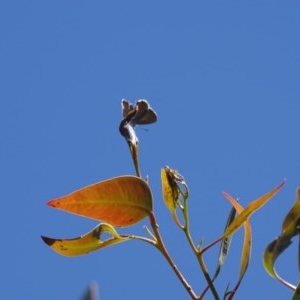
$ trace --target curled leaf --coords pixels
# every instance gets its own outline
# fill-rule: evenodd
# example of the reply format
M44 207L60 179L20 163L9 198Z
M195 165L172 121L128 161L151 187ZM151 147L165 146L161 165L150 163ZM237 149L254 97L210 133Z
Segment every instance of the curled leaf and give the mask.
M99 225L89 232L82 236L76 238L70 239L56 239L42 236L43 241L49 246L56 252L61 255L66 256L77 256L86 254L99 249L103 248L123 242L128 240L128 237L124 237L120 236L114 228L109 224L104 223ZM101 240L101 236L105 233L107 233L111 236L105 240Z
M299 233L300 219L300 188L297 188L296 194L297 194L296 200L293 206L289 212L288 213L283 222L282 229L282 235L288 237L292 237Z
M289 247L292 242L290 238L291 237L287 237L281 236L271 242L267 247L264 253L263 259L264 265L265 268L268 274L274 278L279 278L279 277L274 268L274 266L275 262L279 255L283 252Z
M298 187L297 191L297 195L295 203L286 216L283 222L281 235L269 244L265 250L263 257L263 262L265 269L270 276L277 279L285 285L294 290L296 289L296 287L283 279L278 275L276 271L274 266L277 259L280 254L285 251L292 242L292 238L297 235L299 235L300 217L300 190Z
M136 223L146 217L152 209L152 195L148 184L143 180L134 176L120 176L91 185L76 191L66 196L52 200L47 203L49 206L82 216L106 222L114 226L121 227L130 226Z
M300 282L299 282L294 294L292 300L300 300Z
M176 170L169 168L171 167L166 166L166 167L161 169L162 192L165 204L170 211L174 220L179 227L183 229L183 225L180 222L177 215L176 208L179 207L183 211L184 207L180 202L181 191L179 186L178 183L182 184L185 187L186 191L186 197L187 199L188 190L185 182L182 176L180 176L178 172Z

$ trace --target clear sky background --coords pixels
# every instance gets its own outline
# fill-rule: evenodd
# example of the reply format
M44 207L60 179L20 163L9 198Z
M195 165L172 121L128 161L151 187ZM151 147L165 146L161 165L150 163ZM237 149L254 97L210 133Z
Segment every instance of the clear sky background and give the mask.
M267 275L262 267L262 254L266 246L280 233L282 221L295 199L295 192L300 183L300 144L299 139L300 97L300 1L35 1L0 0L0 53L1 219L0 282L2 299L62 299L67 300L80 299L90 282L97 281L101 300L132 299L189 299L188 295L158 251L145 243L129 242L76 258L66 258L55 253L41 241L40 235L61 238L77 237L96 226L98 222L47 207L47 201L93 183L119 175L135 174L127 145L117 131L121 117L121 99L125 98L133 102L141 98L147 99L158 114L157 124L139 128L141 170L144 176L149 175L157 217L163 237L175 261L198 294L206 284L183 235L174 224L161 198L160 168L167 165L179 170L190 187L190 213L192 233L195 240L213 241L222 231L231 206L220 192L225 191L238 198L243 206L270 190L286 178L287 182L281 192L251 218L254 239L250 267L235 299L290 299L293 293ZM227 284L234 285L238 277L243 229L234 237L230 254L217 284L219 290L224 290ZM297 259L297 240L280 258L275 266L282 276L296 284L298 280ZM142 227L149 222L145 220L133 227L119 230L123 233L145 234ZM209 268L213 272L217 259L218 247L205 257Z

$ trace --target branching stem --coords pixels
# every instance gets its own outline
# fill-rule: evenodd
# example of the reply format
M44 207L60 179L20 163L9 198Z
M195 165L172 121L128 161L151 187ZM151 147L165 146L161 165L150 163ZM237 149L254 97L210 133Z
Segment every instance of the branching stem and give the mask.
M190 233L189 224L188 204L187 197L182 194L184 201L184 206L183 213L184 217L185 225L183 229L184 232L188 241L188 242L197 258L199 264L203 274L214 297L217 300L219 300L219 297L212 280L209 274L207 269L203 258L202 251L199 251L196 247L194 242L193 241ZM203 299L206 290L204 290L204 292L196 299Z
M153 230L156 238L157 240L156 246L159 251L163 254L167 261L174 271L186 290L189 294L193 300L198 300L197 296L182 274L178 269L177 267L170 256L164 244L158 228L158 225L153 211L152 210L149 214L150 223Z

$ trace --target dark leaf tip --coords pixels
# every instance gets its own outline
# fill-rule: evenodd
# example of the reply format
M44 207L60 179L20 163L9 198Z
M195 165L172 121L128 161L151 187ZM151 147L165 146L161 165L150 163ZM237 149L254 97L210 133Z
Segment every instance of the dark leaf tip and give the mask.
M43 236L41 236L42 240L49 246L52 246L55 242L57 240Z

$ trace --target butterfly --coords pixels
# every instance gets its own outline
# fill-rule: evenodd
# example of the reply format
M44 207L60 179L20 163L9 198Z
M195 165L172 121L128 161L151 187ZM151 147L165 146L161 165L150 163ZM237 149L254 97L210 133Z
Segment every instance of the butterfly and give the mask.
M136 171L138 177L142 177L139 169L138 156L138 138L134 129L135 125L140 125L149 124L153 123L157 121L157 116L154 110L152 109L147 101L143 99L138 100L135 105L132 104L126 100L122 98L122 110L123 118L119 126L119 130L121 134L126 140L129 146L130 151L133 159Z
M138 125L149 124L153 123L157 121L157 116L154 110L150 107L149 103L145 100L144 99L138 100L135 106L126 100L124 98L122 101L122 108L123 118L128 120L126 122L130 122L132 126Z

